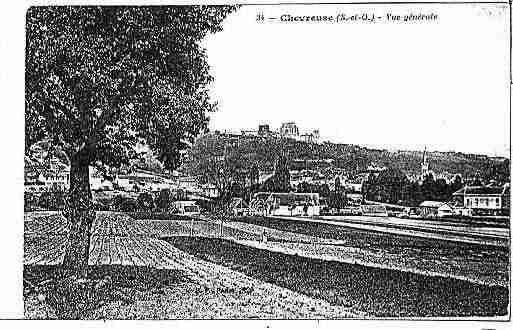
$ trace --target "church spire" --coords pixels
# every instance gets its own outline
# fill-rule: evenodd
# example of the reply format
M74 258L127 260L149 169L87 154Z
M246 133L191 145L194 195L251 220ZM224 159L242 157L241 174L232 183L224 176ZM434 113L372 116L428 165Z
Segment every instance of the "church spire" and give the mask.
M429 165L427 161L427 157L426 152L427 154L427 148L425 147L423 154L423 159L421 165L421 173L422 177L423 177L428 174L429 170Z

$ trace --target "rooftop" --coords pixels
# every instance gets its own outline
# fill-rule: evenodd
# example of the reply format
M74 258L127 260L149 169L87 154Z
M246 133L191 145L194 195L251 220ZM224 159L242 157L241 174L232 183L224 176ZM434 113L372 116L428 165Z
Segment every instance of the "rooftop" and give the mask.
M422 207L435 208L439 208L443 206L451 207L447 204L448 203L437 201L424 201L418 206Z
M509 186L497 186L493 187L485 186L468 186L463 188L462 188L454 193L453 194L454 196L473 195L498 195L509 194L510 192Z

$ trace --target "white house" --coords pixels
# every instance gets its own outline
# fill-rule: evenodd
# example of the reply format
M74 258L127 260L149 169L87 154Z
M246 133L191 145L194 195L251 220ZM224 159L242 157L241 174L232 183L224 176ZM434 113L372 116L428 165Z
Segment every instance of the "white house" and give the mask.
M510 187L508 183L503 186L497 186L493 187L487 186L467 186L457 191L452 195L459 200L461 204L462 201L464 207L472 210L473 213L489 214L490 215L509 214L510 208Z
M94 167L90 166L89 169L89 179L91 190L113 190L113 182L104 178L103 174Z
M113 182L119 187L127 191L132 191L138 189L144 191L159 191L163 189L173 189L173 180L165 175L151 172L144 170L134 170L136 171L126 174L118 174Z
M419 205L421 216L429 218L432 217L442 217L447 216L454 215L454 208L450 205L444 202L436 201L424 201Z
M210 184L205 184L201 186L202 192L203 195L210 198L217 198L219 195L219 191L214 185Z

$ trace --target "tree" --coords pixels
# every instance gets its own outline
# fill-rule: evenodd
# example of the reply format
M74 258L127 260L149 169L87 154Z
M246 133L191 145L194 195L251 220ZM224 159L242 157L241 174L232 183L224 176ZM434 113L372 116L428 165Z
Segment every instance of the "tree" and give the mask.
M376 177L369 175L369 179L365 182L364 187L365 199L394 204L404 200L407 190L408 181L406 175L401 170L394 168L388 168L383 171Z
M433 174L432 173L428 173L423 179L421 187L421 192L424 200L436 200L436 185Z
M425 200L425 199L422 192L422 188L417 181L413 181L408 184L406 188L406 196L405 205L412 207L416 207L417 206Z
M331 208L339 209L344 208L347 204L347 199L344 191L342 190L338 190L340 191L331 191L328 197L327 201L327 205Z
M259 170L257 165L253 164L251 167L249 175L250 185L251 186L258 184L259 178Z
M153 197L150 193L146 192L139 194L137 198L137 205L140 211L148 211L152 210L155 206L154 202Z
M435 195L434 200L441 201L446 201L450 200L452 193L450 190L450 186L447 183L445 179L440 178L436 180L435 181Z
M286 155L282 154L277 157L275 165L274 175L270 179L272 180L271 183L270 191L275 192L290 192L290 176L288 162Z
M332 208L340 209L345 207L347 203L345 188L341 185L340 179L339 175L335 178L334 191L329 192L328 198L327 201L328 206Z
M471 184L471 186L482 186L483 184L478 173L476 173L473 180Z
M340 176L338 176L335 178L334 185L334 190L337 191L341 190L343 187L342 188L341 183Z
M457 191L462 188L463 188L463 181L461 175L457 174L457 176L456 174L450 184L451 186L451 192L453 193Z
M232 195L239 193L242 188L246 186L246 180L249 176L250 162L238 147L236 142L224 140L212 134L207 134L198 139L189 151L184 167L190 175L197 177L200 183L214 185L219 192L219 200L229 201Z
M208 84L212 81L204 49L199 44L207 34L221 31L223 19L236 8L227 6L110 7L31 7L27 14L26 37L26 92L25 96L26 150L34 143L46 139L65 152L70 162L70 185L68 202L64 213L68 220L70 234L63 265L69 275L86 278L91 224L94 218L89 180L89 166L94 164L107 170L127 164L135 155L138 142L147 145L167 169L177 168L180 153L200 132L206 129L208 121L207 112L216 110L215 103L211 101L208 92Z

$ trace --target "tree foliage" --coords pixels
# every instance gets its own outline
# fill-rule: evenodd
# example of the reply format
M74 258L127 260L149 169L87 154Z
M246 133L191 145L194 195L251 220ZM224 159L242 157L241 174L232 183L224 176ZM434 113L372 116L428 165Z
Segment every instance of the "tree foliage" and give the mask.
M133 156L135 143L142 142L149 145L167 169L178 166L179 153L202 130L206 128L208 120L206 113L215 109L215 103L208 97L208 85L211 81L205 51L199 43L208 33L220 31L222 20L235 8L222 6L194 7L173 6L169 7L31 7L27 13L26 100L26 142L28 146L47 137L71 157L79 154L88 162L98 162L115 167L128 163Z
M290 191L290 175L289 171L288 158L285 154L282 154L277 157L273 179L274 183L274 192L286 192Z
M139 194L137 198L137 205L139 210L144 211L149 211L154 209L155 205L153 197L150 193L146 192L142 192L144 193Z
M447 183L444 179L435 179L432 173L428 173L421 182L415 181L407 181L400 171L394 170L385 170L376 177L372 175L364 182L364 193L366 199L376 201L395 204L400 204L414 207L427 200L432 201L443 201L448 202L453 199L452 194L463 187L462 179L460 175L455 175L451 182Z
M278 155L275 161L274 171L273 175L269 178L261 185L260 189L261 191L276 192L290 192L291 189L290 180L289 163L288 158L283 152Z
M400 170L393 168L388 168L375 176L371 174L365 183L363 188L367 199L375 200L380 202L391 203L397 203L404 199L404 194L408 181L406 175Z

